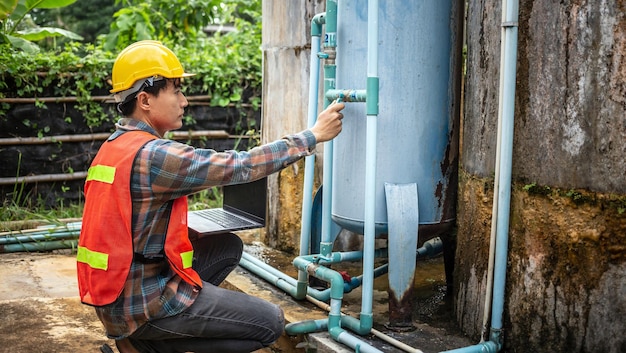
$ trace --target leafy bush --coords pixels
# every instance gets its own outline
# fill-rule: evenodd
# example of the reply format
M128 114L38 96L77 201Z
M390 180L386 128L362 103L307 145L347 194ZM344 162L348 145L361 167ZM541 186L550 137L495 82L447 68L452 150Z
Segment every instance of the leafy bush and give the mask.
M225 1L229 6L220 7L220 20L232 21L235 31L210 37L198 35L195 41L177 42L175 36L152 37L161 40L177 54L186 71L197 74L185 83L186 94L195 94L210 95L212 105L221 106L233 103L251 102L257 106L260 100L261 76L261 23L260 0L244 0L242 1ZM101 125L108 117L99 103L90 99L93 93L108 94L111 69L118 50L111 51L105 50L104 41L96 44L67 43L63 48L36 53L27 53L5 44L0 44L0 98L33 97L44 97L52 95L59 97L78 97L77 108L83 112L88 126L93 127ZM0 108L0 119L5 118L9 105L3 102ZM191 10L187 9L183 18L197 26L200 20L190 21ZM152 0L156 3L171 7L171 2L163 0ZM143 38L128 36L126 40L133 41ZM206 0L203 2L219 4L223 2ZM44 103L37 103L43 107Z
M31 11L38 9L53 9L68 6L77 0L5 0L0 7L0 42L30 53L34 53L40 50L35 42L48 38L59 36L63 36L75 40L82 40L82 37L70 31L54 27L40 27L33 22L30 15Z
M85 119L89 126L99 126L107 117L99 103L91 100L92 92L105 89L107 85L107 79L115 57L113 53L104 51L92 44L84 45L76 43L69 43L63 49L52 52L29 53L15 50L11 46L0 45L0 98L11 98L30 97L39 98L47 96L64 97L78 97L77 108L85 114ZM0 118L5 118L5 114L10 106L4 102L0 110ZM46 104L41 103L42 108Z

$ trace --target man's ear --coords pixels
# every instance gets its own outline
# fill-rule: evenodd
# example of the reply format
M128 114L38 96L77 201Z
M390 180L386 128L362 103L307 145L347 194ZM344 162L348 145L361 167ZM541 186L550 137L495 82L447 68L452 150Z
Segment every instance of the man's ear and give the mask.
M146 92L142 91L143 92L138 93L136 97L137 103L137 107L138 105L141 109L148 110L150 105L149 96Z

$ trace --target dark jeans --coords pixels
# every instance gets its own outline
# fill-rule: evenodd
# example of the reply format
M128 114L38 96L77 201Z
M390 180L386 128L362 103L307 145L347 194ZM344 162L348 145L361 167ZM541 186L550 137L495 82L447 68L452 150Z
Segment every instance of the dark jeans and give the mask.
M143 325L129 337L131 342L141 353L207 352L226 353L234 352L248 353L270 345L280 337L284 328L284 319L282 310L277 306L261 299L239 292L217 287L238 264L243 250L243 244L239 237L231 233L205 237L194 242L194 262L193 267L204 281L203 288L193 305L183 312L175 316L151 321Z

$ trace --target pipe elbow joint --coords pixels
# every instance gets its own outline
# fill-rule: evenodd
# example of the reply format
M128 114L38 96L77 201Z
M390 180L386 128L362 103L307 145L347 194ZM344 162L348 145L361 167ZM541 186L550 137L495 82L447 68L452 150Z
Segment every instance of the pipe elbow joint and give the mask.
M326 15L325 11L324 13L320 13L314 16L312 20L311 21L311 36L316 36L320 37L322 33L322 25L325 24Z
M345 332L345 330L338 326L333 326L335 327L329 327L328 331L330 335L334 340L338 341L339 335Z

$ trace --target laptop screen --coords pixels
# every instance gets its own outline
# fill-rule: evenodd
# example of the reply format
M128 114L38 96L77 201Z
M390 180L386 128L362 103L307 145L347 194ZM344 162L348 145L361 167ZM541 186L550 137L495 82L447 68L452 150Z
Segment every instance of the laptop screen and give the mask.
M236 213L242 213L258 221L265 225L267 197L267 177L262 179L248 183L223 186L223 209Z

